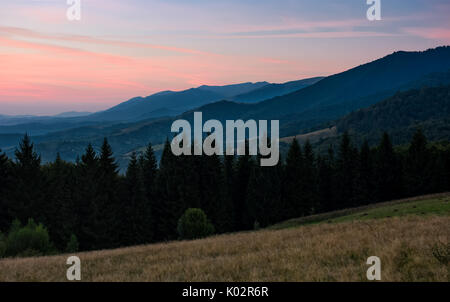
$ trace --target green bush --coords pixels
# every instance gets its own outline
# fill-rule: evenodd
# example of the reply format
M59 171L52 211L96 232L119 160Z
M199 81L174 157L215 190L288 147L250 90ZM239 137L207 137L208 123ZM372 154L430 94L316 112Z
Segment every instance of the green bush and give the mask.
M22 228L19 221L15 220L12 225L6 241L6 256L36 256L45 255L51 252L52 247L47 229L41 224L37 225L33 219L29 219L28 224Z
M178 233L181 239L193 239L202 238L210 235L214 233L214 229L213 225L209 222L205 213L201 209L191 208L186 210L184 214L181 217L178 222Z
M76 235L72 234L66 248L66 252L69 253L74 253L78 251L79 247L79 244Z

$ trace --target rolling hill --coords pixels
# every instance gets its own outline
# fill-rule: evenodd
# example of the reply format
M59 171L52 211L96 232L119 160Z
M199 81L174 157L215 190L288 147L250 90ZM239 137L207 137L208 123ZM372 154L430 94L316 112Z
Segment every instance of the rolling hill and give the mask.
M299 90L314 84L323 79L325 77L314 77L316 78L311 78L297 81L293 81L282 84L269 84L262 87L258 89L242 94L234 96L230 100L240 103L255 103L276 97L288 94Z
M178 92L166 91L154 94L147 97L140 97L134 98L104 111L92 114L88 118L89 120L106 121L135 121L149 118L165 116L172 116L202 105L232 97L239 94L246 93L270 84L266 82L260 82L258 83L247 83L223 86L202 86ZM161 110L167 111L162 115L154 114Z
M429 139L434 140L450 139L450 85L445 86L422 88L399 93L385 100L367 108L361 109L348 115L340 120L336 123L337 128L340 133L347 132L353 135L358 134L369 139L380 137L383 132L389 132L393 138L398 143L402 143L410 138L416 128L421 128Z
M200 111L207 112L211 117L217 114L224 115L228 112L226 119L279 119L282 126L286 129L290 129L291 133L284 133L288 135L295 135L295 131L315 127L326 121L333 120L360 108L367 107L395 94L398 90L407 90L424 84L433 73L444 73L450 70L450 47L446 46L419 52L396 52L385 57L338 74L330 76L312 85L289 94L264 101L250 106L246 104L227 104L218 110L214 108L215 104L211 104L201 107ZM289 127L292 123L295 127Z
M384 203L363 208L350 209L317 217L307 217L280 225L275 229L268 229L215 236L200 240L171 242L110 250L76 253L82 264L82 281L126 281L187 281L191 282L286 281L366 281L367 257L377 255L382 261L382 281L448 281L449 238L450 230L449 193ZM0 260L0 281L66 281L67 255ZM304 221L311 218L314 223Z
M403 144L407 144L418 129L421 129L429 141L449 141L450 137L450 84L436 87L424 87L420 89L414 89L403 92L399 92L387 99L369 107L360 109L330 123L331 126L307 134L297 135L297 138L307 137L312 138L312 142L314 146L324 152L332 145L337 146L339 143L341 135L346 132L350 135L353 141L357 145L363 144L364 139L368 141L369 145L374 145L378 144L383 132L388 132L394 144L398 145ZM315 135L316 132L323 135ZM290 141L284 140L287 144Z

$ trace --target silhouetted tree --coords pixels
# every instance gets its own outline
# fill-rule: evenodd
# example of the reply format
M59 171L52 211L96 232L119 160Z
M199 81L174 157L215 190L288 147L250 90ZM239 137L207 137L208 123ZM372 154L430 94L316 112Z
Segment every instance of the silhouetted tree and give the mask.
M19 148L15 150L16 161L14 167L15 180L14 189L14 196L10 206L11 216L19 219L22 223L26 223L29 218L35 218L36 221L41 222L44 217L43 216L42 204L44 201L44 197L45 180L41 170L41 159L34 149L34 145L27 134L26 134L20 143Z
M287 219L306 215L304 195L304 185L301 178L304 162L302 151L298 141L294 138L290 146L286 159L285 171L283 179L284 184L284 196L285 198L283 219Z
M11 196L14 185L14 181L13 176L12 163L4 153L0 149L0 231L6 231L14 217L10 214L10 207L12 202L11 198L14 198Z
M385 201L394 199L400 196L403 189L402 186L402 167L394 151L389 135L385 132L377 149L376 166L375 172L376 180L376 195L379 201Z

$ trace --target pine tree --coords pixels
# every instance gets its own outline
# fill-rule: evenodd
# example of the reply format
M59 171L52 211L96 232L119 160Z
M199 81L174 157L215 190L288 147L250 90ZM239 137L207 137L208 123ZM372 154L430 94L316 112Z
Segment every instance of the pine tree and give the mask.
M235 230L235 221L234 196L234 191L235 167L235 155L225 155L223 158L223 187L224 185L222 199L223 217L222 217L219 229L220 232L230 232Z
M348 133L344 133L340 144L338 156L337 161L337 172L336 176L337 190L337 203L339 208L345 208L349 207L356 206L357 203L355 199L356 193L357 170L357 166L358 160L357 161L358 152L353 146L351 142L350 137Z
M14 182L12 172L12 164L6 155L0 150L0 231L6 231L14 218L10 215L11 195L12 191Z
M150 233L147 235L153 239L155 231L157 230L156 220L154 219L156 215L153 212L154 208L156 208L158 203L158 197L156 187L156 183L157 175L158 171L157 162L152 145L149 143L143 155L140 157L139 162L142 173L142 179L149 210L151 212L148 217L147 224L147 228L149 228Z
M214 154L210 156L204 155L198 157L197 165L198 169L197 173L199 177L198 180L198 193L200 197L200 207L206 214L209 217L217 232L221 233L226 231L227 227L226 206L223 202L224 186L225 179L223 177L223 168L222 163L218 155Z
M358 169L357 190L357 196L358 204L368 204L374 202L375 198L374 183L374 169L373 156L368 143L366 139L361 148L360 152Z
M235 230L245 230L252 229L254 221L252 221L246 205L247 193L250 175L254 162L249 154L248 149L248 142L246 142L246 150L245 155L238 156L237 162L236 166L235 177L233 181L234 185L233 198L233 207L235 211Z
M144 185L143 172L137 158L136 153L133 152L128 167L126 174L126 201L123 207L121 214L123 218L120 230L123 231L123 235L120 240L120 244L133 245L148 243L152 241L152 228L151 211L150 206L146 197L146 193Z
M263 156L259 155L257 164L252 167L248 188L247 201L248 212L255 226L265 227L280 221L283 219L283 167L281 159L276 166L271 167L261 166L260 163Z
M163 152L161 157L158 176L156 180L157 195L158 195L157 201L153 210L156 227L155 232L155 237L157 241L168 240L172 240L177 238L177 224L179 219L186 209L186 205L182 204L183 201L181 197L179 184L182 182L179 171L180 169L179 165L181 161L172 153L169 141L167 138L164 147Z
M328 156L324 157L320 156L317 159L317 170L318 176L317 185L318 197L319 211L324 212L331 211L335 209L334 197L333 190L334 186L333 185L334 174L333 165L332 159Z
M95 201L97 209L101 210L101 215L98 215L98 233L99 239L98 243L100 248L108 248L117 246L117 240L116 236L120 227L120 222L115 219L122 210L123 204L118 197L119 180L118 171L118 166L113 155L112 149L105 137L101 146L100 155L98 161L98 188Z
M71 235L75 230L76 219L75 215L76 211L75 210L73 198L75 186L74 171L73 165L63 161L58 153L55 162L50 164L45 167L46 177L48 180L46 199L46 203L41 206L45 207L45 217L43 222L48 228L50 236L53 242L59 250L64 250Z
M294 138L290 146L286 159L284 178L285 190L285 201L283 219L287 219L302 216L308 214L305 207L304 190L304 185L301 178L304 166L304 160L302 151L298 141Z
M303 151L303 156L304 160L302 173L300 177L302 179L303 193L303 198L304 202L302 211L307 215L315 214L320 207L318 203L317 190L317 174L315 157L313 151L312 146L308 139L304 145Z
M389 135L385 132L377 149L376 167L375 171L376 179L376 195L379 201L386 201L398 198L401 194L402 190L402 167L394 151Z
M81 158L81 160L77 165L75 199L76 219L76 231L75 233L79 241L81 250L90 250L98 247L98 218L101 214L101 210L96 203L97 190L99 189L98 177L99 171L98 158L91 144L89 144Z
M154 198L155 182L157 174L157 162L152 145L149 143L143 155L140 157L139 162L143 175L143 179L147 197L149 201Z
M408 184L408 195L414 196L429 193L431 188L430 189L432 175L430 175L431 169L431 158L430 153L427 147L427 140L420 129L415 132L408 150L406 162L406 181Z
M45 181L40 167L41 159L34 149L34 145L27 134L26 134L20 143L19 148L15 150L16 161L14 166L15 176L15 183L13 195L14 200L10 206L11 214L14 217L18 218L22 223L26 223L29 218L33 218L37 221L43 221L42 205L44 201L44 192L42 188L44 188Z

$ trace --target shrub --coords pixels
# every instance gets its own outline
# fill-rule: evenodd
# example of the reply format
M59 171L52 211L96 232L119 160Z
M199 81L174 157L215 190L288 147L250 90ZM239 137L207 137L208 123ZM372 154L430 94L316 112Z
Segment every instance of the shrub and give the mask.
M445 265L449 265L450 263L450 243L445 244L441 242L439 242L434 245L431 250L433 255L441 264Z
M79 244L76 235L72 234L66 248L66 252L69 253L74 253L78 251L79 247Z
M205 213L201 209L191 208L186 210L184 214L181 217L178 222L178 233L181 239L193 239L202 238L210 235L214 233L214 229L213 225L209 222Z
M51 252L52 247L47 229L41 224L37 225L33 219L29 219L28 224L22 228L20 224L16 219L13 223L6 242L6 256L38 256L47 254Z

